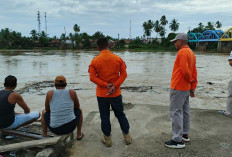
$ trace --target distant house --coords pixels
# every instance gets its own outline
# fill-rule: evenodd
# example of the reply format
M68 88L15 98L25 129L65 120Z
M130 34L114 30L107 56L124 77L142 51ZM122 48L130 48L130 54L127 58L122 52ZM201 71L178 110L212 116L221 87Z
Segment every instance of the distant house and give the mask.
M150 41L150 43L154 41L155 40L159 43L163 42L162 41L162 38L146 38L148 39L144 39L145 44L146 43L149 43Z
M68 39L66 41L67 46L68 45L72 45L72 40Z
M49 46L52 47L59 47L61 45L61 41L60 41L56 39L55 39L51 41L50 40Z
M133 39L124 39L126 45L128 45L132 40Z
M68 48L72 48L73 46L72 40L68 39L64 40L61 41L63 42L61 42L63 46L64 47Z

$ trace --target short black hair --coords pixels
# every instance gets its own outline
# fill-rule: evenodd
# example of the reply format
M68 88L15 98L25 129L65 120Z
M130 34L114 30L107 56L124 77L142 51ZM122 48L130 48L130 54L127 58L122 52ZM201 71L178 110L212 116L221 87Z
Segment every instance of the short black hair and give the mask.
M97 46L101 49L103 49L108 48L108 42L107 38L99 38L97 41Z
M14 76L10 75L6 77L5 80L4 87L16 87L17 83L17 78Z

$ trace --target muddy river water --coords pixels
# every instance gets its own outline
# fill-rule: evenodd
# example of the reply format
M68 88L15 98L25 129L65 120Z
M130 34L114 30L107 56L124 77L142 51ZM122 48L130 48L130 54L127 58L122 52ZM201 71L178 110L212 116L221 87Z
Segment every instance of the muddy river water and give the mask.
M95 85L89 81L88 68L92 58L96 56L99 52L69 51L48 51L44 52L38 51L5 51L7 52L2 51L0 54L0 89L3 89L4 78L8 75L13 75L17 77L18 83L17 92L21 93L25 100L32 110L42 110L44 107L45 96L47 91L54 88L52 83L57 75L62 75L66 76L68 85L67 88L71 88L76 90L80 103L85 115L87 112L98 110L95 94ZM176 56L176 52L125 52L116 52L125 62L127 66L128 77L122 86L123 101L126 103L131 103L137 105L144 104L169 106L169 88L173 65ZM227 93L227 85L232 75L232 69L227 62L229 54L201 53L196 53L197 60L198 80L198 85L196 91L196 97L190 99L190 104L192 108L211 109L224 109ZM19 107L17 111L21 111Z

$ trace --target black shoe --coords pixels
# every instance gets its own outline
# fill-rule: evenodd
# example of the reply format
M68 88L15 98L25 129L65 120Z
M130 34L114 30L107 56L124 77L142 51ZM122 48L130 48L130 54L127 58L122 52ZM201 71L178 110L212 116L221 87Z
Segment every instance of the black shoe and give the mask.
M171 140L166 142L165 141L165 146L169 147L170 148L179 148L177 149L181 148L184 148L185 146L186 145L182 142L178 142Z
M190 141L190 137L189 139L188 134L184 134L182 137L182 140L185 142L189 142Z

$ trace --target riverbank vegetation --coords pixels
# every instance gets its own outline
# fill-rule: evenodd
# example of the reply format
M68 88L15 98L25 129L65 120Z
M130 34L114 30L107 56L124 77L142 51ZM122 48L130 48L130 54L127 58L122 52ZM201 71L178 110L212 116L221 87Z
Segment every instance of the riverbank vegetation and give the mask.
M29 37L22 36L20 32L13 31L8 28L1 29L0 34L0 49L55 49L96 49L96 40L102 37L106 37L109 41L110 47L114 50L124 50L147 51L167 51L175 50L175 46L169 41L175 37L176 33L179 29L180 24L179 24L177 19L174 19L169 23L164 14L159 20L155 20L155 22L151 20L145 21L142 25L144 35L140 37L136 37L135 39L125 39L113 38L109 36L103 34L102 32L98 31L91 35L85 32L80 33L80 26L76 24L73 27L73 31L68 34L62 33L60 37L55 36L50 38L44 31L38 33L34 28L30 33L31 36ZM222 26L221 22L217 21L215 24L209 21L205 27L200 21L197 28L189 29L189 32L200 33L204 32L206 30L215 30L215 28L220 29ZM215 49L217 44L213 43L208 45L208 49ZM171 32L167 36L167 31L166 27L167 25ZM196 44L190 44L191 48L195 49ZM155 33L155 37L152 37L152 33Z

